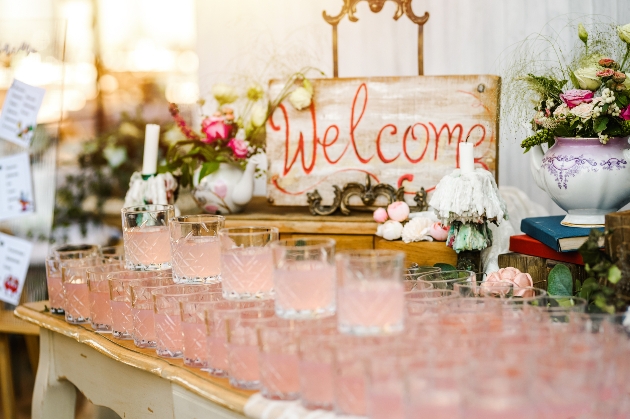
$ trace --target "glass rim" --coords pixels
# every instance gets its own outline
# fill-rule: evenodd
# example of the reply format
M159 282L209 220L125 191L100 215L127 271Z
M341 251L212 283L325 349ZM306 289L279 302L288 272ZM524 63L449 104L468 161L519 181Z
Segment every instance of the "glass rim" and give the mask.
M147 213L163 211L174 211L174 205L166 204L148 204L144 205L141 205L121 208L121 214L138 213Z
M136 271L120 270L122 271L110 272L107 276L107 280L112 281L118 280L119 281L127 281L140 280L158 278L167 278L157 273L161 271ZM132 275L136 273L153 273L155 272L156 274L150 276L146 276L129 278L117 278L113 277L119 274L123 274L123 273L127 274L131 273Z
M220 291L204 291L200 292L182 293L156 293L154 294L152 289L151 294L151 295L156 298L159 296L162 297L169 297L174 298L193 295L206 294L222 294L222 292ZM199 302L204 302L202 301L196 301ZM216 302L214 301L208 301L211 302ZM179 284L174 284L177 285Z
M430 289L413 290L405 293L405 303L410 302L427 299L434 299L457 298L462 298L458 292L454 290L430 288ZM435 297L431 296L420 298L412 298L411 294L417 294L442 293L446 293L446 295L437 296Z
M464 272L470 275L466 276L468 277L454 278L450 279L446 279L444 280L461 279L465 279L473 276L476 278L477 273L473 271L465 270L453 270L447 271L443 270L439 272L430 272L423 274L419 274L418 278L416 279L420 279L424 276L448 274L456 274ZM429 282L435 282L433 281L426 281ZM471 282L473 281L468 281Z
M244 227L239 227L221 228L218 232L219 235L240 236L260 235L272 233L277 233L279 236L279 229L275 227L253 226L242 226ZM238 231L242 229L244 231Z
M330 247L335 248L336 242L334 239L328 238L302 237L304 238L296 237L297 238L284 239L275 241L269 244L273 248L296 250L312 250L324 247ZM304 242L304 245L297 245L298 242Z
M62 253L70 253L86 251L96 250L100 249L100 245L85 243L83 244L62 244L54 246L50 249L49 253L53 258L55 254Z
M404 260L406 256L405 252L393 250L385 249L365 249L361 250L347 250L341 251L336 254L336 260L363 260L368 259L377 260L400 259Z
M525 303L533 308L538 309L546 311L564 311L573 309L576 307L585 307L588 305L588 301L584 298L572 296L561 296L543 295L542 298L535 298L527 300ZM566 300L571 300L575 302L575 304L566 307L564 306L557 306L552 307L546 306L535 306L534 303L543 299Z
M169 223L192 224L199 224L211 222L218 222L225 221L225 217L221 215L207 214L198 214L196 215L192 215L174 216L169 219Z

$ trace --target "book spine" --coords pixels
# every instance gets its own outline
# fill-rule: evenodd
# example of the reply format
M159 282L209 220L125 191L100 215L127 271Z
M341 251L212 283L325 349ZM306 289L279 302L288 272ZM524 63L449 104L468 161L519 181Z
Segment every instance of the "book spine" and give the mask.
M521 228L522 232L537 240L541 242L558 252L560 252L560 249L558 241L549 231L543 228L539 225L530 221L527 219L523 219L521 224Z
M553 260L582 265L584 264L580 255L576 252L557 252L545 245L530 238L522 239L518 236L512 236L510 239L509 251L528 255L541 257Z

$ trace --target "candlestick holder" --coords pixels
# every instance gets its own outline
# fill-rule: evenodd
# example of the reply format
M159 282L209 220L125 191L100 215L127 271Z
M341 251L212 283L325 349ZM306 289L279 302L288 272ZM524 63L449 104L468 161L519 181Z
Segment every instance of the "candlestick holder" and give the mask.
M134 172L130 180L129 188L125 197L125 202L124 207L128 207L153 204L158 205L173 205L176 199L179 185L177 181L171 173L165 173L149 175L145 175L138 172Z

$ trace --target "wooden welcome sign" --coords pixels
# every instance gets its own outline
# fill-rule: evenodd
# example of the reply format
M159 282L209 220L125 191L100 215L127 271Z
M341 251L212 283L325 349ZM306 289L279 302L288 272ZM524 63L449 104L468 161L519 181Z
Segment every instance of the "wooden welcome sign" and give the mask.
M365 183L368 176L372 184L385 183L397 188L404 187L406 200L411 204L415 194L423 188L430 193L442 177L458 167L458 143L468 140L474 144L476 166L485 168L496 174L497 166L498 117L500 77L487 75L469 76L433 76L335 79L313 79L314 94L311 106L298 112L287 100L278 107L268 121L266 147L269 163L267 194L271 204L287 206L307 206L307 194L317 189L325 204L333 201L335 186L342 188L350 182ZM272 81L270 85L270 97L278 95L285 84L281 81Z

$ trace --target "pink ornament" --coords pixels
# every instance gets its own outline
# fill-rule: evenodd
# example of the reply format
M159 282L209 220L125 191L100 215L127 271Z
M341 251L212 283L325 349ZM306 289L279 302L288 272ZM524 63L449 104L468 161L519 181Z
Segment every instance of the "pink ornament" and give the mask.
M210 214L216 214L219 209L216 205L209 204L204 207L204 209L205 211Z
M376 223L383 223L388 220L388 216L387 211L383 208L379 208L374 211L373 217Z
M202 130L206 135L206 139L202 140L203 142L210 143L215 141L219 139L227 139L229 135L231 129L229 125L224 123L224 118L215 116L210 118L205 118L202 122Z
M398 201L393 203L388 206L387 211L390 219L396 221L401 222L405 221L408 217L410 212L409 206L404 202Z
M439 241L446 241L448 235L449 227L450 226L443 226L441 223L437 222L430 227L429 234L434 240Z
M227 146L232 149L233 152L235 157L239 158L243 158L247 157L248 151L247 147L247 143L244 141L239 139L233 138L228 142Z

